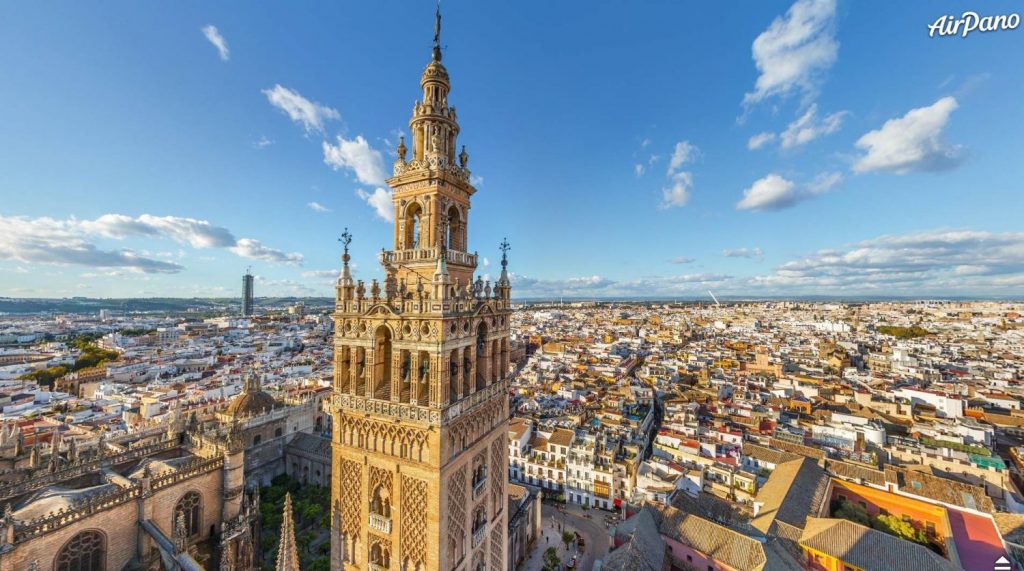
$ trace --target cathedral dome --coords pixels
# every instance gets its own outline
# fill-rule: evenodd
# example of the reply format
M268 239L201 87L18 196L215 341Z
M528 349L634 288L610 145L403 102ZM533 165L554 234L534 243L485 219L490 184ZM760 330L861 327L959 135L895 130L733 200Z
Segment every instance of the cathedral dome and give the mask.
M243 391L232 400L225 411L226 415L236 419L259 415L269 411L278 404L272 396L260 388L259 381L254 375L247 374L243 386Z
M276 401L267 393L261 390L254 393L244 392L238 395L234 398L226 409L225 413L233 418L240 418L262 414L272 409L276 406Z

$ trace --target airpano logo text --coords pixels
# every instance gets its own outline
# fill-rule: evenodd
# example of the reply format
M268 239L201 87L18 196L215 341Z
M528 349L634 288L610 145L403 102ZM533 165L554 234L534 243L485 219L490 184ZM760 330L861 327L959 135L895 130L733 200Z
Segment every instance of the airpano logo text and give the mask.
M966 37L973 32L986 32L1017 29L1020 24L1020 15L1016 13L1006 15L982 16L972 11L966 11L958 18L952 15L941 16L928 26L929 37L942 36L955 36Z

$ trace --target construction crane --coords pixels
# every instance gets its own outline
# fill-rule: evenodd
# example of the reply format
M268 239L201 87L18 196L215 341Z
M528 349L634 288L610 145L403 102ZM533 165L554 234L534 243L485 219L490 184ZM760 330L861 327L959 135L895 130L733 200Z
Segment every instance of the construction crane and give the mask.
M715 302L716 306L720 307L721 304L714 294L710 291L712 290L707 290L707 292Z

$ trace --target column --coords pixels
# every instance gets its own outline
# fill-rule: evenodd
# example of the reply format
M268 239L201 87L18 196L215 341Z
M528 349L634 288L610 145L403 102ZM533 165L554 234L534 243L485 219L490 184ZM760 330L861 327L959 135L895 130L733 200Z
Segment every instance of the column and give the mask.
M392 349L391 378L390 381L390 400L393 402L398 402L401 400L402 380L402 370L403 356L406 352L405 350L393 348Z
M375 363L376 353L375 348L372 348L364 350L365 357L364 362L364 392L363 396L370 398L374 397L374 387L376 380L375 376L376 362Z
M478 356L475 341L467 349L469 357L469 376L468 374L470 393L476 392L477 388L476 380L479 371L478 364Z
M419 405L420 391L420 352L418 349L410 351L410 396L409 401Z
M352 347L350 351L351 364L349 372L350 377L349 388L349 393L353 395L357 395L357 388L359 381L358 372L359 374L359 360L361 356L365 359L364 350L362 347Z
M481 390L491 383L491 369L492 343L494 342L485 340L483 350L483 355L478 356L483 365L483 370L479 372L483 379L483 386L477 389Z
M465 348L459 348L455 350L455 357L457 365L458 365L456 382L458 399L465 397L468 394L465 379L466 374L465 365L465 358L464 354Z
M430 366L430 389L429 402L431 407L439 408L449 402L449 360L447 356L436 355L431 359Z

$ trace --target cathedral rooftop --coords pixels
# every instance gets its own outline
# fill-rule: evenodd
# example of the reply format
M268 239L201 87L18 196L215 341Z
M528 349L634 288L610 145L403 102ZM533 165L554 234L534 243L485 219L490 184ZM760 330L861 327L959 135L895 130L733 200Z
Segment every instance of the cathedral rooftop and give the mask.
M232 419L237 419L259 415L268 412L277 406L276 400L261 388L258 376L247 372L244 380L243 391L231 401L224 413Z

